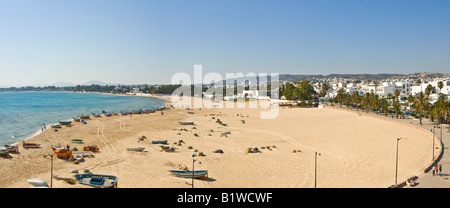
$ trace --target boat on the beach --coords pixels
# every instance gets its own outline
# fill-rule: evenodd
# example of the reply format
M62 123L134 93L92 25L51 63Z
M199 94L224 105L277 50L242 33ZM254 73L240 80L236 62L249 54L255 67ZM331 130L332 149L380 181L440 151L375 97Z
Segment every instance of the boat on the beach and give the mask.
M83 155L79 154L73 154L73 156L72 157L76 160L81 160L83 157Z
M5 145L4 148L4 150L9 151L11 153L15 153L19 152L18 147L18 145L13 145L15 146L9 145Z
M66 147L59 145L57 145L56 147L56 145L51 148L54 150L66 149L64 148Z
M180 125L194 125L194 122L179 122Z
M55 149L54 151L56 155L60 158L70 158L72 156L72 152L71 150L63 149Z
M79 183L82 184L87 185L98 188L110 188L117 187L118 179L116 176L110 175L87 174L86 174L78 174L74 176Z
M81 139L72 139L71 141L74 143L81 143L84 141Z
M80 122L82 120L79 118L73 118L73 121L76 122Z
M88 115L82 115L77 117L81 118L79 119L88 119L91 117Z
M146 148L144 147L140 147L136 148L127 148L127 151L139 151L140 152L144 150Z
M85 151L81 152L75 152L74 155L81 155L83 157L94 157L93 153L89 151Z
M174 176L184 178L190 178L199 179L203 179L208 177L208 172L207 170L189 171L183 171L173 170L169 170Z
M103 114L107 117L109 117L113 115L110 113L107 113Z
M6 150L0 150L0 156L4 156L2 157L8 156L10 152Z
M52 123L51 128L62 128L60 124L53 124Z
M88 151L95 152L99 151L99 148L95 145L92 145L84 147L84 151Z
M34 186L30 188L49 188L49 186L44 180L37 178L31 178L26 181Z
M95 117L101 117L100 114L97 114L93 113L91 114Z
M36 148L40 147L40 144L34 143L27 143L23 142L23 148Z
M161 140L157 141L152 141L152 144L168 144L168 141L166 140Z
M219 125L226 126L228 125L224 123L219 123Z
M62 125L69 125L73 122L71 121L59 121L59 124Z

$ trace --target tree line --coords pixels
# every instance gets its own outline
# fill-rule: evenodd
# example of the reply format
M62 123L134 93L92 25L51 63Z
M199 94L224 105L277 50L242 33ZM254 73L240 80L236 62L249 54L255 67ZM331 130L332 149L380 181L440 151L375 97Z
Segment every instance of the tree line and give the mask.
M405 112L401 111L405 107L410 107L411 111L411 115L419 119L421 126L422 124L422 118L429 118L433 123L435 119L439 123L448 123L448 116L450 113L450 101L446 100L444 94L439 94L437 101L432 104L430 101L430 96L433 92L433 88L427 88L424 92L420 92L414 96L410 94L406 99L402 99L405 101L403 105L400 101L400 94L399 90L395 90L394 95L388 94L385 98L373 93L366 93L360 96L359 91L356 91L352 94L344 91L344 89L340 89L337 94L330 102L337 104L350 106L358 108L358 110L373 111L377 113L383 113L386 117L389 112L395 112L397 118L399 118L399 114L403 115Z

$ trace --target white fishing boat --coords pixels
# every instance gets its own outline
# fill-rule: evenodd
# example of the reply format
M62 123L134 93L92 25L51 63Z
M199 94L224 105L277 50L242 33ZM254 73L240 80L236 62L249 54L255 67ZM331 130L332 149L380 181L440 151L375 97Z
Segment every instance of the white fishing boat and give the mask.
M127 151L139 151L140 152L144 150L146 148L144 147L140 147L136 148L127 148Z
M75 160L79 160L83 159L83 156L80 154L74 154L73 157Z
M26 181L34 186L29 188L49 188L49 186L44 180L37 178L31 178Z

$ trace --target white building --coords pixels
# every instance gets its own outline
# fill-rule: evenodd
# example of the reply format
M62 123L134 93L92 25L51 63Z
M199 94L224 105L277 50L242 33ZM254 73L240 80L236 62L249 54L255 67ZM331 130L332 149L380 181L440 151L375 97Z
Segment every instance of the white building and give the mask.
M441 93L446 95L450 95L450 80L447 79L447 80L437 80L426 83L421 83L420 85L414 86L411 87L411 91L412 95L415 95L422 91L425 92L426 89L428 85L429 85L433 86L436 90L436 93ZM441 81L443 82L443 88L439 90L438 83Z

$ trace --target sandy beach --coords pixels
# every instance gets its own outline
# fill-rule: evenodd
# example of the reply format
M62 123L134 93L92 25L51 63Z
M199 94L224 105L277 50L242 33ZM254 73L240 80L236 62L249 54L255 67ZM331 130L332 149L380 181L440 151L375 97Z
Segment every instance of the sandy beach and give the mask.
M81 173L86 169L95 174L116 175L119 179L118 188L191 188L191 180L172 176L168 170L185 169L192 169L192 154L196 154L195 170L208 170L208 179L195 181L195 188L276 188L280 187L293 188L314 188L314 159L315 151L321 153L317 160L317 187L378 187L385 188L395 183L396 137L408 138L399 142L398 181L400 182L414 175L420 175L431 162L432 134L410 126L367 116L360 116L354 112L329 108L281 108L276 119L260 119L260 112L268 109L254 108L207 108L188 110L181 108L163 110L164 116L159 112L127 116L114 116L88 119L86 124L74 122L72 127L62 127L57 133L51 129L40 134L27 141L41 144L41 148L31 149L24 149L19 144L20 154L11 154L11 159L0 159L0 188L26 188L32 186L25 181L30 178L40 178L50 184L51 174L51 158L45 155L53 154L52 145L68 145L80 149L88 145L96 145L101 149L91 157L77 164L55 157L53 161L53 175L64 178L73 178L72 170L77 170ZM53 180L53 188L90 188L80 184L71 185L62 180ZM159 144L152 144L151 140L168 140L170 146L175 147L175 152L162 152ZM247 148L259 148L260 153L246 153ZM126 151L135 147L146 147L142 152ZM179 121L195 122L195 125L179 125ZM71 139L83 139L84 144L71 143ZM226 137L220 135L220 131L231 131ZM217 118L228 126L216 124ZM144 141L137 142L140 136L147 137ZM174 143L180 140L185 141L180 145ZM213 153L218 149L224 153ZM200 151L205 156L197 156Z

